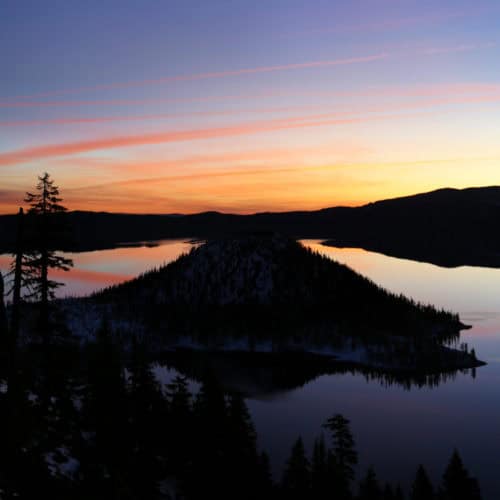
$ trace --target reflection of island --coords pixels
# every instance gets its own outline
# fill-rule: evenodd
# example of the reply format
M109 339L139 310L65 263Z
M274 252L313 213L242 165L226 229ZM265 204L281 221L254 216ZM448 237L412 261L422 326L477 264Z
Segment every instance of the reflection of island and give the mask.
M166 266L147 273L131 281L107 289L88 298L61 302L73 333L93 334L101 318L106 317L112 330L125 341L138 336L147 341L158 350L185 349L219 351L245 351L266 353L305 352L347 362L395 371L430 371L479 366L474 353L447 348L443 345L457 340L463 326L457 315L417 303L400 295L391 294L349 268L305 248L298 243L285 237L270 234L212 241L200 246Z
M375 381L384 386L396 385L406 389L427 387L432 388L455 378L462 370L434 371L436 372L379 369L364 367L354 363L336 361L326 357L305 353L257 353L239 352L231 353L180 350L173 352L165 353L160 357L159 364L174 369L191 379L201 382L209 375L215 378L226 392L236 392L253 399L272 399L284 393L301 387L324 375L358 374L370 381ZM471 368L471 375L475 377L475 369Z

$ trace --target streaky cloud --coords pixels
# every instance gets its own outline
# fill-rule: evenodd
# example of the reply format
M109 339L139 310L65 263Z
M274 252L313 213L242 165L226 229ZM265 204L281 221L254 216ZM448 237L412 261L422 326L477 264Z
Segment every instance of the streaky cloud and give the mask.
M99 123L172 119L184 117L199 117L230 116L242 114L277 114L298 111L326 110L325 104L314 105L286 106L262 108L239 108L221 111L213 110L158 114L91 117L74 117L50 119L30 120L0 121L0 127L11 127L45 125L91 124ZM420 99L416 101L398 102L375 106L364 106L359 109L337 111L333 109L322 115L343 117L354 116L364 113L376 113L399 110L424 108L445 105L490 102L497 102L500 98L500 86L496 86L496 91L492 90L484 94L472 96L467 94L467 87L461 88L445 87L436 92L436 89L418 90L400 95L410 97L426 97L427 101ZM398 95L396 90L388 89L377 94L380 96ZM370 95L369 93L363 94L358 95Z
M155 98L131 99L84 100L62 101L11 101L13 102L0 101L0 108L27 108L34 107L38 108L51 107L68 107L91 106L127 106L151 104L195 103L204 102L216 102L220 101L257 98L277 97L288 94L288 92L278 91L273 91L254 94L241 94L182 98Z
M200 129L174 131L128 136L119 136L102 139L87 140L60 144L53 144L24 148L0 154L0 166L20 164L41 159L82 153L105 149L145 145L150 145L237 136L291 129L359 123L381 120L395 119L410 115L399 114L369 117L345 118L330 118L332 114L319 114L289 118L285 120L274 120L245 123L238 125Z
M268 114L275 113L283 113L301 110L314 110L325 109L325 105L305 105L303 106L287 106L263 108L249 108L233 109L221 111L214 110L210 111L198 111L160 114L115 116L93 117L87 118L81 117L48 119L42 120L30 120L0 121L0 126L10 127L17 126L44 125L48 124L59 125L76 124L124 121L135 121L165 119L184 117L224 116L228 116L249 113L255 114L256 113Z
M200 103L260 99L279 97L329 97L333 96L346 97L365 97L386 95L395 96L424 96L428 95L481 93L496 92L500 91L500 84L494 83L470 83L452 82L438 84L416 85L405 87L390 85L379 87L369 87L364 90L305 91L294 91L274 90L248 94L236 94L204 96L185 98L120 99L98 100L50 101L26 101L0 102L0 108L39 108L62 107L111 106L128 106L154 104L165 104ZM432 51L432 48L422 50Z
M3 98L3 101L13 99L26 99L55 96L59 95L83 93L90 91L137 87L165 84L176 82L212 79L264 73L335 66L342 65L347 65L382 60L390 56L386 53L381 53L372 55L331 60L311 61L307 62L258 67L224 71L172 76L155 79L127 82L118 82L107 84L46 92L29 95L17 96L9 98Z

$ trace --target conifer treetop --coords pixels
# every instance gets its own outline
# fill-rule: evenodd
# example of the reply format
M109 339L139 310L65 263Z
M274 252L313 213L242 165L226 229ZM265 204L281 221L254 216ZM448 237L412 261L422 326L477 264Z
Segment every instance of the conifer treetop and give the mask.
M67 212L67 208L59 203L63 200L59 195L59 189L51 178L49 173L45 172L44 174L38 177L38 182L36 186L37 193L27 192L24 201L30 205L28 213L33 214L41 214Z

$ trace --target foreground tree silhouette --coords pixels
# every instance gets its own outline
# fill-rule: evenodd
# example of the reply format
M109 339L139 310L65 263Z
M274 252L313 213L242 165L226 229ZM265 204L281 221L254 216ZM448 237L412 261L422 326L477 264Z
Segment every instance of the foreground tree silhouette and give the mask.
M132 345L131 358L128 367L128 393L126 397L128 410L129 436L132 450L128 465L134 472L130 477L130 486L137 497L154 498L158 495L157 484L161 480L164 467L160 458L162 451L162 443L159 437L166 419L166 404L159 384L152 370L148 355L143 345L134 337Z
M329 467L334 478L335 488L338 493L338 498L351 498L351 492L350 485L355 476L355 467L358 462L358 457L353 436L350 430L349 421L339 413L330 418L323 426L331 432L332 448L329 453Z
M165 432L162 437L163 441L162 446L169 451L169 460L168 467L182 480L191 473L190 467L193 451L193 435L194 421L192 406L192 395L189 390L188 378L177 375L170 384L167 385L165 393L169 410L165 424Z
M21 300L21 293L23 278L24 237L24 213L23 208L20 208L17 216L17 227L16 244L13 263L12 261L10 275L13 276L12 285L12 307L10 331L12 337L11 340L14 348L17 344L17 340L19 332Z
M60 215L68 210L59 203L63 200L59 196L59 190L47 172L37 178L36 193L26 192L25 202L29 204L29 212L31 233L28 238L27 248L23 262L24 283L30 291L28 297L38 301L40 305L40 330L45 345L49 345L50 322L49 301L54 298L56 289L60 287L62 283L49 279L49 270L54 269L69 271L73 264L72 260L59 255L56 251L56 246L60 243L64 233L64 227Z
M133 448L136 444L133 438L128 409L129 395L127 391L125 376L125 367L119 347L114 343L108 322L104 320L96 335L96 343L88 346L86 360L88 364L82 410L83 420L81 427L83 431L92 433L92 437L86 442L82 470L85 486L91 489L85 491L84 498L96 498L95 491L102 491L102 498L133 498L132 496L120 495L116 492L131 489L130 465L132 461Z
M404 500L404 495L400 486L401 485L397 485L394 494L394 500Z
M259 493L256 488L260 485L261 481L256 482L261 471L259 467L259 459L257 451L257 437L255 429L246 404L242 395L238 393L234 393L229 396L227 407L227 428L228 454L227 479L233 490L238 493L240 499L252 499L258 497ZM241 484L247 485L245 489L241 490Z
M309 497L310 489L310 463L306 456L303 441L299 436L292 448L290 457L287 462L283 475L282 484L284 498L292 500L301 500Z
M194 394L190 392L187 379L178 375L162 392L154 376L146 353L139 344L126 357L114 339L108 323L104 320L95 341L82 350L66 345L54 345L50 348L58 352L58 363L50 364L58 383L53 386L49 406L40 404L39 368L33 356L19 356L20 382L11 398L0 392L0 487L3 498L67 500L158 500L162 499L195 500L214 498L218 500L339 500L344 498L334 478L325 477L329 451L321 437L316 441L310 462L300 439L294 445L291 456L285 466L285 475L281 488L273 482L267 455L256 451L254 427L242 396L238 394L226 395L214 379L204 384L193 405ZM474 484L457 455L452 458L445 474L443 496L437 498L477 500ZM358 500L405 500L400 489L387 484L383 487L372 468L360 482ZM176 435L180 435L175 447L171 446ZM216 419L222 419L219 428L215 429Z
M404 500L403 494L399 486L394 489L392 485L388 483L385 484L382 496L383 500Z
M477 480L469 476L467 469L464 466L461 458L457 450L454 451L443 475L443 486L440 497L444 500L480 500L481 496L479 486Z
M257 487L257 491L260 491L259 498L261 500L275 500L277 494L275 485L273 481L271 470L269 455L264 451L259 454L258 460L258 468Z
M360 481L359 486L359 491L358 500L383 500L382 494L382 490L379 483L374 470L371 466L367 472L366 476Z
M193 498L204 498L205 495L221 499L229 498L228 484L221 481L221 471L226 471L228 458L227 449L227 412L225 396L223 391L213 374L207 373L193 404L194 428L194 456L192 460L192 471L186 486L186 496ZM198 481L192 481L191 477L197 477Z
M312 496L315 500L326 500L331 498L332 479L328 461L328 452L323 433L314 441L311 464Z
M413 482L410 495L410 500L431 500L435 498L434 489L430 480L423 466L419 464L414 482Z

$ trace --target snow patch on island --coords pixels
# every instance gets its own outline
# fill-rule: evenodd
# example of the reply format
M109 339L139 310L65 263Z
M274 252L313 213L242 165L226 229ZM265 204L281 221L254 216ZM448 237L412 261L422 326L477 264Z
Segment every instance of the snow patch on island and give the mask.
M51 452L45 453L45 460L50 474L55 477L65 477L71 479L75 477L80 465L79 461L73 457L71 457L68 449L64 445Z

